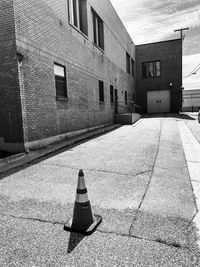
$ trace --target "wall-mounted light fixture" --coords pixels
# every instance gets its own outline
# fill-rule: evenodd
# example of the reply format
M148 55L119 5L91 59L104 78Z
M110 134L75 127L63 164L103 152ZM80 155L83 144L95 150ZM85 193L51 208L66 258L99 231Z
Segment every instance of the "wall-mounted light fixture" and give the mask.
M171 81L169 84L169 87L173 87L171 86L173 85Z

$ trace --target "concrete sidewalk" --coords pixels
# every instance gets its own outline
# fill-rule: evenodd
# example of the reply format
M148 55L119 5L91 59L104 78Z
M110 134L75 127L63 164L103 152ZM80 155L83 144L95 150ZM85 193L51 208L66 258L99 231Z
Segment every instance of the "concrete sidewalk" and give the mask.
M180 118L144 118L134 125L121 127L111 132L65 150L58 154L51 155L17 169L1 175L0 188L0 233L3 245L0 250L0 266L110 266L133 266L178 267L199 266L198 231L194 219L197 213L197 209L181 139L179 124ZM83 168L93 213L99 214L103 217L103 221L93 235L86 237L79 234L70 233L63 230L63 225L72 216L77 182L77 176L79 168Z

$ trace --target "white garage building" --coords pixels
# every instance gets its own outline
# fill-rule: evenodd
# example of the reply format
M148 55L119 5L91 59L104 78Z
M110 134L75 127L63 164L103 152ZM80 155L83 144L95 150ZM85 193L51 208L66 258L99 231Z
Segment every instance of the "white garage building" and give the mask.
M183 111L198 111L200 107L200 89L196 89L194 90L184 90L183 93L183 103L182 107Z

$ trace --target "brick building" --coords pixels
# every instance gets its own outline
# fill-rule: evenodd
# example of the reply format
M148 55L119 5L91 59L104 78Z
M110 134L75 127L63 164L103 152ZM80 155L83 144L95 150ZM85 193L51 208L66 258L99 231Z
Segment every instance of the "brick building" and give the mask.
M71 132L91 128L113 122L114 108L114 101L124 103L125 110L128 101L132 99L135 92L135 46L111 4L108 0L57 0L0 0L0 102L0 149L16 152L40 147L65 137Z
M182 104L182 39L177 39L168 41L152 43L141 45L136 45L136 98L137 104L141 106L142 113L154 113L177 112L181 110Z

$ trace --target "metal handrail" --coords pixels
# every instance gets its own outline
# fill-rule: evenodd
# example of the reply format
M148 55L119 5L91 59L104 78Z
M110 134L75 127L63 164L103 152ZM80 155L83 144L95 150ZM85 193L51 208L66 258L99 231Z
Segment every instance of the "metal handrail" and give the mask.
M122 101L115 103L116 107L115 111L117 112L115 113L121 113L119 114L128 113L141 113L141 106L140 106L136 104L135 105L135 101L131 101L131 100L126 102L128 103L126 105L124 101ZM128 104L133 104L131 105Z

